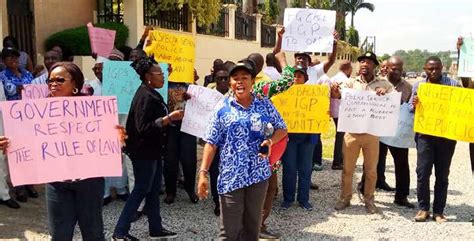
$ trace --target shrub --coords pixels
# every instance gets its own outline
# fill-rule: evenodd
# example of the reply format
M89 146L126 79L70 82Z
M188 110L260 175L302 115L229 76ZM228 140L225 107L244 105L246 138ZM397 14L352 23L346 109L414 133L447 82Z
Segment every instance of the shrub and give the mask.
M49 49L56 45L64 46L69 49L75 55L91 55L91 50L87 28L86 26L82 26L75 28L67 29L53 34L46 39L45 44L45 48ZM122 24L118 23L108 22L110 23L102 23L96 24L93 26L108 29L116 31L115 42L115 46L118 48L125 46L129 33L128 27Z

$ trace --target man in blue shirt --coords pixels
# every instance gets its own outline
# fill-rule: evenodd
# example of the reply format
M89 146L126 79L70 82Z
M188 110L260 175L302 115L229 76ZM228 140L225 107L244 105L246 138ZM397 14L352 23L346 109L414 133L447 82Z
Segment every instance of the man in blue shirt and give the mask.
M434 165L436 178L434 190L433 219L439 223L446 222L447 220L443 213L446 204L448 184L448 179L451 162L455 149L456 141L444 138L418 133L414 136L417 144L417 194L419 210L415 218L415 222L425 222L430 216L430 177ZM449 86L459 86L458 82L442 75L442 70L443 66L441 61L438 57L432 56L425 61L424 69L427 76L425 80L415 83L410 101L410 110L415 111L416 107L420 102L417 95L418 86L423 83L439 84Z

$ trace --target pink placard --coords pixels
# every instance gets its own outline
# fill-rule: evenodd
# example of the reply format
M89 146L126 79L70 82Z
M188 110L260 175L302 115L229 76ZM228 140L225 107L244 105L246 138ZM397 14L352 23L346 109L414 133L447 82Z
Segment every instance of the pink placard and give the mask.
M114 47L114 43L116 31L100 28L95 27L90 23L87 24L90 42L92 53L97 53L98 56L101 56L107 58L109 57L111 52Z
M39 99L48 97L49 93L49 89L47 84L27 84L29 85L24 85L22 91L21 96L22 94L22 100Z
M37 184L68 180L107 176L121 176L122 172L121 161L121 145L119 139L118 131L115 127L118 123L117 97L56 97L32 100L8 101L0 103L3 117L5 134L11 141L7 151L11 180L14 186L29 184Z

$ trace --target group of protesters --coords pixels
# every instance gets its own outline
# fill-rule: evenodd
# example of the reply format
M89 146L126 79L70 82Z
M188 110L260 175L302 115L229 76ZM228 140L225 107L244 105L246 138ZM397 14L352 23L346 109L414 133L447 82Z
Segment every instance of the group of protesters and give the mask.
M185 101L192 97L185 92L189 84L169 82L169 90L184 89L182 96L173 97L173 103L167 103L157 90L164 86L164 71L156 61L143 50L150 29L148 26L136 48L113 49L107 59L92 53L97 62L92 68L97 79L85 80L81 69L71 62L72 56L64 46L55 46L44 53L44 68L34 68L29 55L18 49L18 44L13 37L4 38L1 56L3 69L0 73L0 101L20 100L23 84L48 84L50 97L102 96L102 70L107 61L132 61L132 66L142 82L136 91L128 114L119 114L118 136L124 145L122 158L123 168L121 177L101 177L60 181L46 184L46 195L49 231L53 240L72 240L75 226L79 224L83 240L104 240L102 208L112 201L111 188L115 189L117 199L125 202L113 234L113 240L138 240L129 233L132 223L144 215L148 217L150 238L172 238L178 235L162 226L159 194L165 194L163 201L167 204L175 203L177 184L181 183L193 204L207 197L210 189L215 206L213 212L220 217L220 238L230 240L245 240L272 239L280 236L269 229L265 223L271 212L273 201L278 192L278 174L281 168L283 201L280 208L288 211L296 200L301 208L310 212L313 208L309 194L311 189L318 189L318 185L311 182L312 172L322 169L322 149L321 134L290 134L282 117L269 99L287 90L293 85L304 84L327 85L330 93L330 114L337 128L342 90L346 88L367 91L382 95L395 91L401 93L400 104L407 103L413 113L420 102L417 96L419 82L413 86L403 79L403 60L395 55L380 64L376 55L370 51L358 57L359 68L354 75L350 61L341 60L338 73L330 78L327 74L336 61L338 33L334 33L333 49L326 62L313 61L311 53L299 52L294 54L294 66L290 66L281 47L284 28L278 33L278 39L273 52L264 57L257 53L251 53L235 63L230 60L215 59L210 74L204 78L204 86L216 90L226 97L218 106L202 140L181 131L181 121L186 110L183 105L175 103L176 98ZM408 149L387 145L379 141L379 137L366 133L350 133L336 132L335 137L332 170L342 170L340 195L335 202L335 209L341 211L350 206L354 170L361 150L363 154L363 176L357 188L369 214L381 213L375 204L375 189L395 191L394 204L410 208L416 207L408 201L410 181ZM431 217L439 223L448 221L444 212L447 196L449 170L457 141L416 132L418 213L414 217L416 222L426 221ZM10 195L7 179L8 173L6 155L0 155L0 204L16 209L21 207L15 200L23 202L40 196L33 185L13 187L14 199ZM464 78L459 82L442 75L443 64L437 56L427 58L423 67L427 77L420 82L459 87L474 88L472 81ZM385 160L389 149L394 160L396 185L393 189L385 181ZM436 178L433 207L430 207L430 178L434 165ZM201 165L197 167L197 146L200 142L204 146ZM8 136L3 136L3 124L0 146L7 153L9 143ZM473 169L474 147L470 144L471 165ZM199 77L196 72L191 82L195 83ZM458 39L458 49L462 44L462 39Z

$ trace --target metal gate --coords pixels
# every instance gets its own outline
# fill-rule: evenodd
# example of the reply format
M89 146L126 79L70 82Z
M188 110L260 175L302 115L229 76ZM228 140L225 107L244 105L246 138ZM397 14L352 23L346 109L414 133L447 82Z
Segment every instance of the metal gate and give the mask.
M33 0L7 0L8 25L9 35L14 37L18 40L19 44L19 49L29 54L32 60L34 65L36 64L36 42L35 33Z

